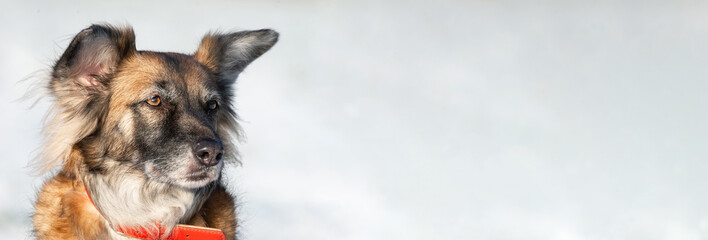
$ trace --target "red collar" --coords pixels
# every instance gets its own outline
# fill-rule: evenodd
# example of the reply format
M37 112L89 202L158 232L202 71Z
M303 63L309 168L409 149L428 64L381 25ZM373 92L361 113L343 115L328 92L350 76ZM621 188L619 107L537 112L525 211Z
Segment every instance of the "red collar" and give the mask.
M225 240L225 234L219 229L195 226L190 225L178 224L173 228L171 233L167 238L167 240ZM116 231L132 238L152 240L162 235L167 229L163 226L158 224L157 228L159 232L158 233L154 233L147 229L142 227L136 228L128 228L119 226ZM89 200L95 208L96 207L89 193L84 184L84 188Z

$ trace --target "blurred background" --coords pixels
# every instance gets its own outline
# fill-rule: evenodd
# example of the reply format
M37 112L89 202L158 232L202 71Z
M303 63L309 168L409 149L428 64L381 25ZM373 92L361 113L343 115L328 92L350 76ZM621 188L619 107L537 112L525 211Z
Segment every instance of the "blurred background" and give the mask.
M171 1L147 3L143 1L0 1L0 26L0 236L6 239L27 239L32 202L45 177L34 176L27 164L41 144L40 122L49 105L47 98L31 109L31 101L17 101L30 86L20 80L41 78L68 44L75 33L95 22L133 25L138 49L192 53L206 31L274 28L281 33L280 42L239 76L236 102L247 139L241 145L243 166L226 169L230 189L239 196L242 239L407 239L708 239L708 10L708 1L460 1L331 1L309 0L285 1Z

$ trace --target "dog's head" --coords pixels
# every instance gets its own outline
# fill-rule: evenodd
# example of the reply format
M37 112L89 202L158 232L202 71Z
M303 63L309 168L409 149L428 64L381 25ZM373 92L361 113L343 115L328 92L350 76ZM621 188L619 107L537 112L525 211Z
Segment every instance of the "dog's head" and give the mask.
M195 53L191 55L136 50L134 32L129 28L117 28L105 25L94 25L77 34L54 67L49 88L56 99L58 111L49 141L50 146L44 153L65 161L64 168L81 168L93 173L106 173L119 169L130 169L143 174L151 180L169 183L188 188L201 187L219 178L224 161L236 161L236 151L231 139L237 132L236 115L232 106L233 96L232 90L237 77L247 65L267 51L277 42L278 34L271 30L246 31L222 34L216 33L206 35ZM67 155L76 151L81 155L79 162L72 162Z

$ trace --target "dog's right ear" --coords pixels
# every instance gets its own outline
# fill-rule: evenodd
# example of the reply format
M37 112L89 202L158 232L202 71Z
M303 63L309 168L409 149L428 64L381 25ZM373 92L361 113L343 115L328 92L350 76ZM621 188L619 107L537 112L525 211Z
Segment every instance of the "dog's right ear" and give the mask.
M41 173L45 173L62 162L66 165L74 166L75 162L67 161L74 145L96 130L98 123L107 111L108 87L109 81L119 66L120 62L137 52L135 48L135 37L132 29L128 27L122 28L117 28L107 25L92 25L76 35L53 68L52 77L49 83L49 91L56 99L52 120L44 127L44 131L49 135L46 141L45 147L33 162L34 167Z
M132 28L117 28L107 25L92 25L77 34L55 65L53 69L51 87L53 94L62 102L71 102L76 103L86 101L91 95L105 90L110 75L114 73L121 60L136 52L134 34ZM67 107L79 107L77 106L63 106Z

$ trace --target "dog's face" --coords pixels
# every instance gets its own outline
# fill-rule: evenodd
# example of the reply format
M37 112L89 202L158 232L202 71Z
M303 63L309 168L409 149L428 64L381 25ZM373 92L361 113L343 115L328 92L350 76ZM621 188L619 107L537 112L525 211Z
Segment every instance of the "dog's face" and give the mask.
M210 34L204 37L198 50L192 55L142 51L136 51L132 30L94 25L78 34L54 67L53 78L50 87L67 119L75 119L76 129L75 145L84 155L82 164L90 173L108 173L119 168L132 170L141 173L150 180L168 183L187 188L200 188L219 178L224 161L235 161L236 153L230 138L237 130L232 103L232 90L236 77L249 63L272 47L277 40L277 33L270 30L249 31L226 34Z
M190 56L168 53L143 52L125 61L115 74L111 87L110 105L107 118L117 122L115 131L120 132L125 143L132 143L137 147L126 153L130 160L148 176L155 180L174 183L189 188L199 187L217 179L223 164L224 149L221 137L217 131L217 119L230 117L220 108L231 104L226 97L222 96L223 89L218 85L218 76L211 73L205 67Z

